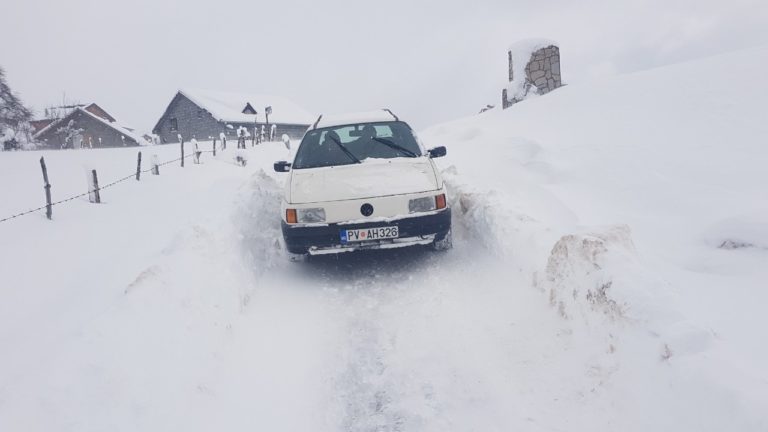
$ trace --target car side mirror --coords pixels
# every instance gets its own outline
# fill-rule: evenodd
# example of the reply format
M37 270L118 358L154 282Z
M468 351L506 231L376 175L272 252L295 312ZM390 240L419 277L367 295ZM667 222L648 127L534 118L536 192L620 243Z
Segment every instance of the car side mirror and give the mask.
M445 146L439 146L428 150L428 153L431 158L436 158L446 156L447 152L447 150Z
M288 161L279 161L274 163L273 167L275 172L289 172L292 164L287 162Z

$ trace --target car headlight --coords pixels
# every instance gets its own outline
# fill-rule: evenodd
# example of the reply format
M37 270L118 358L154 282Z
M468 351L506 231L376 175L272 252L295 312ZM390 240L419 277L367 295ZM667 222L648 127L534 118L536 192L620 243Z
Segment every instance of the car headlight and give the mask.
M297 218L299 223L312 223L325 222L326 218L325 212L324 208L301 208L297 210Z
M413 199L409 200L409 213L422 212L426 212L435 210L436 206L435 197L429 196L430 197L425 197Z

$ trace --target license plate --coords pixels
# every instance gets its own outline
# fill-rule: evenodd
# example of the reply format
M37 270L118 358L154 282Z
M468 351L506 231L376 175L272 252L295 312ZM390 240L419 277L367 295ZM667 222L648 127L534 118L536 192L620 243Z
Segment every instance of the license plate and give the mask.
M387 227L377 227L361 229L341 230L340 233L341 243L343 244L353 242L357 242L377 240L399 238L399 231L397 226L389 226Z

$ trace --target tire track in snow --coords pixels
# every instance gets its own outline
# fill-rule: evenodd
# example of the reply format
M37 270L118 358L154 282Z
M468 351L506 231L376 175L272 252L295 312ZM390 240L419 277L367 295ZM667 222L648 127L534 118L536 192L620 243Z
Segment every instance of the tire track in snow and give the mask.
M422 423L421 414L410 409L414 404L404 404L401 399L406 396L421 405L433 397L429 394L404 388L408 379L407 374L391 363L391 357L398 352L397 329L388 328L391 310L397 307L398 297L404 295L402 286L408 287L413 284L413 274L434 269L441 257L433 256L429 251L408 249L397 252L382 251L317 260L311 262L307 271L322 275L322 279L329 289L337 286L342 327L347 333L344 346L339 347L342 363L336 370L334 387L340 412L339 428L346 431L397 431L408 430L407 426Z
M373 431L389 432L449 428L451 423L446 418L445 407L464 399L484 399L489 393L482 382L463 371L461 365L451 364L452 356L439 354L445 347L438 344L425 349L419 341L409 340L407 333L411 327L424 327L429 318L416 313L408 315L408 311L442 313L445 302L452 303L452 286L445 289L439 285L470 268L467 264L483 258L483 253L477 254L478 245L469 239L462 222L454 221L457 248L447 253L436 253L425 248L409 248L392 251L373 251L329 257L319 257L300 267L301 272L320 286L336 293L343 328L347 333L344 346L339 347L342 364L336 368L334 389L340 414L339 429L352 432ZM429 362L443 362L444 366L434 369L429 366ZM417 364L411 363L411 357L416 358Z
M505 327L510 320L498 299L508 300L510 277L499 278L506 270L492 256L494 252L467 228L474 222L461 220L464 214L455 207L454 234L456 247L447 253L436 253L420 248L364 252L312 258L307 264L288 263L275 246L281 233L268 226L278 219L277 212L269 208L277 195L275 182L256 178L257 188L247 199L244 223L243 244L255 276L254 285L245 296L255 301L271 301L267 298L258 298L258 286L283 284L321 301L315 307L332 311L328 318L340 334L333 339L338 345L328 348L339 354L316 373L328 377L327 399L331 430L392 432L410 430L438 430L465 429L483 423L493 430L515 423L509 418L518 414L503 405L515 389L496 381L515 375L515 365L505 360L509 357L509 339L516 335ZM532 298L539 294L531 290Z

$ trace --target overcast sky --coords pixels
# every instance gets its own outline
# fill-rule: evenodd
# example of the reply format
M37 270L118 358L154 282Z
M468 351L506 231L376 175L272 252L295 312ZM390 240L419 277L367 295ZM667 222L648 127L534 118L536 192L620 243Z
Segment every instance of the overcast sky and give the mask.
M609 74L629 72L757 45L768 45L768 0L580 0L366 1L100 0L0 0L0 64L6 71L9 84L40 114L45 106L61 103L64 93L68 101L97 102L123 122L150 131L177 89L185 87L284 95L317 114L389 107L418 128L474 113L487 104L497 104L506 78L506 46L517 40L536 36L556 40L561 46L563 79L572 84ZM737 85L765 77L741 77Z

